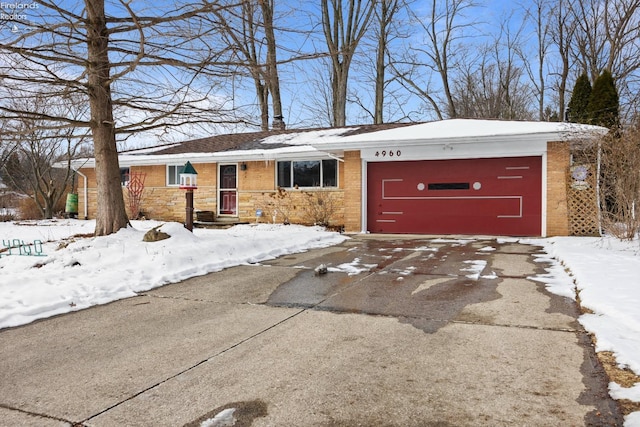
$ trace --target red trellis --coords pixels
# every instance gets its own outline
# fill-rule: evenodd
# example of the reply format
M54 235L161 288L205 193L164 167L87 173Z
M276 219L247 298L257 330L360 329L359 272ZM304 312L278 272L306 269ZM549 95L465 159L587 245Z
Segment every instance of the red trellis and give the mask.
M135 219L139 218L142 199L142 197L144 190L144 183L146 175L145 173L135 172L130 172L129 177L129 181L127 185L128 197L129 195L128 202L129 211L131 219Z

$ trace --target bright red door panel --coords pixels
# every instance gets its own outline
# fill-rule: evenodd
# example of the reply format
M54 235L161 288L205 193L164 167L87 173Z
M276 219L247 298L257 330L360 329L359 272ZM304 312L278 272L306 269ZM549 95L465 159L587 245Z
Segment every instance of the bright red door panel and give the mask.
M542 208L541 187L541 157L447 160L368 163L367 181L368 213L367 218L368 230L372 232L397 233L468 234L476 234L536 236L541 234Z

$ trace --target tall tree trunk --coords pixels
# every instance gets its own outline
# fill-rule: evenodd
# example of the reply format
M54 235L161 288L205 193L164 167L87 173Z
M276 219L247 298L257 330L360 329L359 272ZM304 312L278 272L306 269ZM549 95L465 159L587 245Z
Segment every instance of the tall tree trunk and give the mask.
M91 120L90 125L94 142L96 179L97 183L97 209L95 235L108 235L128 226L129 222L126 211L121 184L115 133L110 83L110 64L108 54L109 37L105 16L104 0L85 0L87 13L88 75L88 90Z
M388 24L390 19L395 11L395 1L392 5L388 0L384 0L379 3L378 29L379 33L378 35L376 55L375 88L374 111L374 124L380 124L384 123L383 109L384 107L385 67L385 56L387 51L388 33Z
M265 36L267 45L266 81L271 95L273 106L273 127L279 129L285 129L285 124L283 114L279 83L279 78L277 68L277 49L273 23L274 5L274 0L260 0L263 15Z
M263 84L259 72L251 73L254 74L254 82L256 93L258 100L260 109L261 121L261 131L269 131L269 115L268 106L269 92L267 84Z
M575 30L575 23L572 16L567 9L570 7L565 0L560 0L555 8L554 35L554 41L559 54L560 65L559 67L557 88L558 94L558 111L560 120L565 122L566 118L567 92L567 87L571 66L570 62L571 46Z
M343 0L321 0L322 25L332 64L332 91L333 127L346 126L346 107L349 69L358 44L368 29L374 9L375 0L345 0L347 4L343 11Z
M334 75L332 100L332 104L334 112L333 117L333 127L342 127L346 125L346 106L348 86L348 78L350 63L345 54L343 61L334 63L335 70Z

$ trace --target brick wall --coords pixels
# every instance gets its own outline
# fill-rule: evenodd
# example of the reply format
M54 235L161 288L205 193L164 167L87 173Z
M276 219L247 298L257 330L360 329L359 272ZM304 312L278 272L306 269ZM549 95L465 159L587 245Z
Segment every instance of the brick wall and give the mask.
M308 190L286 190L287 201L277 201L276 193L275 161L246 162L246 170L241 170L238 166L238 215L240 220L252 222L256 221L256 210L260 208L263 212L262 222L272 222L273 209L280 209L280 214L276 215L276 222L283 222L282 210L286 210L290 220L295 223L309 223L302 206L314 195L321 193L317 198L330 197L335 206L330 225L344 225L346 232L360 232L362 225L362 178L360 151L349 151L344 153L344 162L339 162L339 185L338 189ZM564 142L549 142L547 157L547 236L569 235L566 172L570 159L569 145ZM183 222L185 217L185 192L177 187L166 187L166 165L132 167L131 172L142 172L146 174L144 191L141 210L148 219ZM196 210L217 211L217 163L193 164L198 173L198 189L194 191L194 206ZM80 169L89 180L89 218L95 218L96 210L95 174L93 169ZM79 183L79 216L84 216L84 206L83 183L82 178ZM127 197L126 189L124 189L125 201Z
M361 221L362 209L362 163L360 155L360 151L349 151L344 153L344 161L343 165L344 173L344 180L350 184L344 191L344 224L346 232L360 232L362 225Z
M243 162L246 166L246 170L241 170L239 165L238 170L238 216L240 220L252 222L256 221L256 210L263 208L261 201L269 194L275 193L275 185L276 179L275 175L276 161L260 161L258 162ZM263 222L270 222L271 220L266 221L267 214L265 211L261 220Z
M256 221L256 209L264 209L263 222L271 222L272 195L276 193L275 161L244 162L247 169L243 170L238 163L238 220L252 222ZM144 189L141 205L141 212L148 219L183 222L185 218L185 191L175 187L166 187L166 165L130 167L130 173L145 173ZM339 164L339 189L287 190L290 208L290 221L297 223L309 223L302 205L309 201L309 195L323 194L318 197L329 197L336 207L331 218L331 225L344 225L343 191L344 183L344 168ZM198 187L194 192L194 209L217 212L217 163L192 163L198 174ZM91 169L81 169L82 173L88 177L88 195L89 205L88 218L96 218L96 190L95 171ZM79 195L79 215L84 216L84 202L83 184L81 180ZM123 189L126 204L128 199L127 188ZM277 215L276 222L282 222L282 215Z
M329 225L344 225L344 199L343 195L344 181L344 174L342 164L338 164L338 188L316 189L288 189L283 192L276 191L276 166L275 161L262 161L260 162L247 162L245 171L240 170L238 175L239 183L239 193L238 214L240 220L252 222L256 221L256 211L260 209L263 215L260 219L261 222L272 222L275 210L276 222L283 222L286 215L291 223L311 224L312 222L305 208L311 200L320 201L321 204L332 204L334 209L328 208L332 213Z
M569 144L565 142L547 142L547 149L547 236L565 236L569 235L569 222L567 198L567 176L566 172L570 162L570 155Z

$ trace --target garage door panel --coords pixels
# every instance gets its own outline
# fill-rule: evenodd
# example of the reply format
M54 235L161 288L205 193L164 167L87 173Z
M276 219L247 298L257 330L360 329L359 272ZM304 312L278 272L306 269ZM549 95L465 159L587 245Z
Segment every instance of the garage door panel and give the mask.
M378 207L378 213L383 215L386 214L400 212L405 215L412 215L424 218L431 217L437 215L449 215L458 216L462 218L474 218L480 216L500 217L501 216L522 216L522 200L520 196L506 197L496 197L480 198L453 196L444 196L425 199L416 198L409 200L387 200ZM468 209L470 205L473 205L473 210Z
M368 163L368 230L372 232L411 233L541 235L541 157L523 157L504 159L479 159Z

